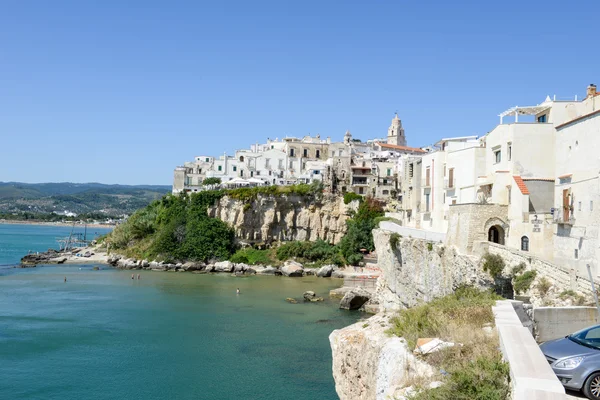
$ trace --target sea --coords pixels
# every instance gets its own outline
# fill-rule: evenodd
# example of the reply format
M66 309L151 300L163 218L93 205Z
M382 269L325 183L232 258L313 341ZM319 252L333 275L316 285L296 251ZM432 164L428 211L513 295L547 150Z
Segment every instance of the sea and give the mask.
M97 399L298 399L337 399L331 368L331 351L328 338L331 331L354 323L361 317L360 313L338 310L337 302L328 300L327 291L340 285L338 280L309 277L289 278L266 276L235 277L227 274L201 274L168 272L138 271L141 279L131 279L131 272L100 265L97 271L93 265L55 265L24 269L11 267L26 253L56 247L56 238L69 235L71 227L0 224L0 399L59 399L64 400ZM305 290L311 290L326 298L325 302L292 304L285 301L286 297L301 298ZM87 234L105 234L106 229L88 227Z

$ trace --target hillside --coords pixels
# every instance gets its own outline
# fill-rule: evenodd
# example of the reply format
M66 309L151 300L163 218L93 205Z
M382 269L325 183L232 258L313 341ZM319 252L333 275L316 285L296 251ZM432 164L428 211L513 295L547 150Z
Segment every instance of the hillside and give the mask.
M30 219L32 215L41 215L55 212L60 213L69 212L79 214L100 214L108 216L118 216L131 213L170 192L171 186L147 185L111 185L96 183L47 183L33 184L14 182L0 182L0 214L8 214L18 217L27 213L26 219Z

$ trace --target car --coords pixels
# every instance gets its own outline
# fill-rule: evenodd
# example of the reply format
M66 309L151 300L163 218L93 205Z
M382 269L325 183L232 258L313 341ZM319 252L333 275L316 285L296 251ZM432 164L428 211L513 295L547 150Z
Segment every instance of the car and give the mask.
M573 390L581 390L588 399L596 400L600 400L600 325L596 325L591 327L586 328L562 338L542 343L540 348L551 367L565 388Z

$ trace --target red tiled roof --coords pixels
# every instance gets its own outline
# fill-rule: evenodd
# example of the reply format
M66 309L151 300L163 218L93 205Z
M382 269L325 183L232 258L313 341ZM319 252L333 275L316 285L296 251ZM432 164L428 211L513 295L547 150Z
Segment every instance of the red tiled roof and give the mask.
M572 174L565 174L560 176L559 175L558 179L562 179L567 178L572 176Z
M519 176L513 176L514 179L522 194L527 195L531 194L530 193L525 183L521 177Z
M396 145L378 142L375 142L383 148L389 148L414 152L422 153L426 153L426 151L422 149L405 146Z

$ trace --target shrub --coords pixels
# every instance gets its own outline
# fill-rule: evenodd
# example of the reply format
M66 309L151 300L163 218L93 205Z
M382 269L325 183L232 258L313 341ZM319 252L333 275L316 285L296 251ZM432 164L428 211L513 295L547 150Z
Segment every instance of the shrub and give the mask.
M363 255L359 253L354 253L356 254L352 254L345 258L347 259L348 264L353 265L357 265L362 261L363 257Z
M243 263L251 265L270 265L275 263L270 256L269 250L261 250L250 248L244 248L246 249L241 249L231 256L229 260L234 263Z
M501 256L487 252L482 258L483 262L483 270L489 273L491 277L495 278L499 277L502 273L505 267L505 263Z
M552 284L546 277L542 277L538 282L537 287L538 290L542 296L545 296L548 292L552 285Z
M433 249L433 244L429 242L428 241L427 246L428 251L430 251L430 253Z
M361 260L362 256L360 253L361 249L365 249L368 251L373 251L375 247L373 241L372 231L376 226L376 219L384 215L382 203L371 198L366 198L360 205L355 215L347 221L347 233L340 242L339 246L343 255L350 264L350 256L354 254L359 254ZM359 256L353 256L353 261L357 260Z
M338 246L332 245L322 240L317 240L316 242L302 241L294 241L283 244L277 248L276 253L277 259L284 261L288 259L294 258L319 264L329 264L344 265L344 261Z
M355 200L362 202L364 198L362 198L364 197L353 192L348 192L344 194L344 202L346 205L350 203Z
M516 293L519 294L526 292L530 287L538 272L531 270L523 273L523 274L516 276L513 280L513 287Z
M396 249L401 237L398 233L393 233L390 236L389 243L392 250L394 250Z
M526 263L522 262L517 265L518 266L513 267L512 271L512 275L515 276L520 274L525 271L526 267Z

